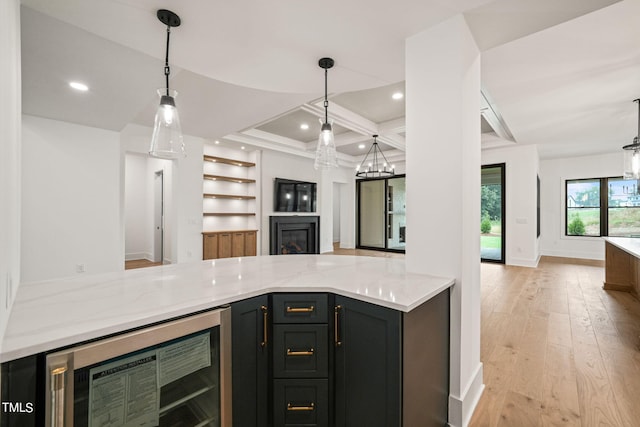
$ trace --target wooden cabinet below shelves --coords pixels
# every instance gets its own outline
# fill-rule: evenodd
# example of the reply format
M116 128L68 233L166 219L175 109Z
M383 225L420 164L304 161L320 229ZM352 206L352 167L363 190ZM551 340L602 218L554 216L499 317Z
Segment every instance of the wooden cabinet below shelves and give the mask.
M225 231L203 232L203 260L233 257L251 256L255 256L257 252L256 244L257 244L257 230L236 230L234 231Z

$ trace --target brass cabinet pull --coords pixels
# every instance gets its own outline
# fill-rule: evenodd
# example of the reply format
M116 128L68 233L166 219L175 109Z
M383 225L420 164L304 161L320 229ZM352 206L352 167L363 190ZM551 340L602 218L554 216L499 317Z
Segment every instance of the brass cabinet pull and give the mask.
M291 404L293 403L288 403L287 406L287 411L312 411L316 408L315 407L314 403L310 403L310 404L306 406L300 406Z
M289 313L310 313L314 311L315 307L312 305L308 307L293 307L287 306L286 308L286 312Z
M342 308L341 304L334 307L334 338L335 346L337 347L342 345L342 343L339 336L339 313Z
M314 350L312 347L310 350L304 351L292 351L291 349L287 349L287 356L313 356L314 354Z
M263 315L263 341L261 342L261 346L264 347L267 345L268 341L268 310L267 306L262 305L261 308Z
M50 376L51 394L51 427L63 427L65 420L65 385L67 366L62 366L51 370Z

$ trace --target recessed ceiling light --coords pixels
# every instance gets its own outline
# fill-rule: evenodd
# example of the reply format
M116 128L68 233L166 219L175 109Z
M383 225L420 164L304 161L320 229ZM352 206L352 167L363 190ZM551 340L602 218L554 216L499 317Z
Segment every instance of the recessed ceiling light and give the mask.
M405 95L401 92L395 92L392 96L393 99L395 100L399 100L403 98L404 96Z
M69 86L74 89L80 91L88 91L88 89L89 89L87 85L82 83L73 81L74 82L69 82Z
M307 123L303 123L300 125L300 129L304 130L308 130L309 129L309 125Z
M241 149L244 150L245 150L245 146L241 146Z
M219 140L215 140L215 144L220 144L220 141Z
M363 149L365 148L365 144L359 144L358 147L359 149Z

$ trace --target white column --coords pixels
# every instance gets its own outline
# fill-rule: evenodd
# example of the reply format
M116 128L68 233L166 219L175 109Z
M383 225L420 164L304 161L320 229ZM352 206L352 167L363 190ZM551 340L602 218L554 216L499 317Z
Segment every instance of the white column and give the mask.
M20 45L20 0L2 0L0 4L0 16L4 18L0 30L0 90L2 97L0 104L0 183L0 349L11 305L20 279L20 157L21 107L21 68Z
M480 355L480 146L480 53L463 17L459 15L408 39L406 43L406 84L407 230L406 263L409 271L456 278L456 283L451 292L451 319L449 424L456 427L467 425L483 389Z

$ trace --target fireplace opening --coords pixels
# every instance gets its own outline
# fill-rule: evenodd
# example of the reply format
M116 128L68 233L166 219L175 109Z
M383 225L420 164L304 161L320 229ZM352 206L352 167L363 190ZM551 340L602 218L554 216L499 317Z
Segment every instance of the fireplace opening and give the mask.
M310 254L319 254L319 216L270 216L270 254L275 255Z

